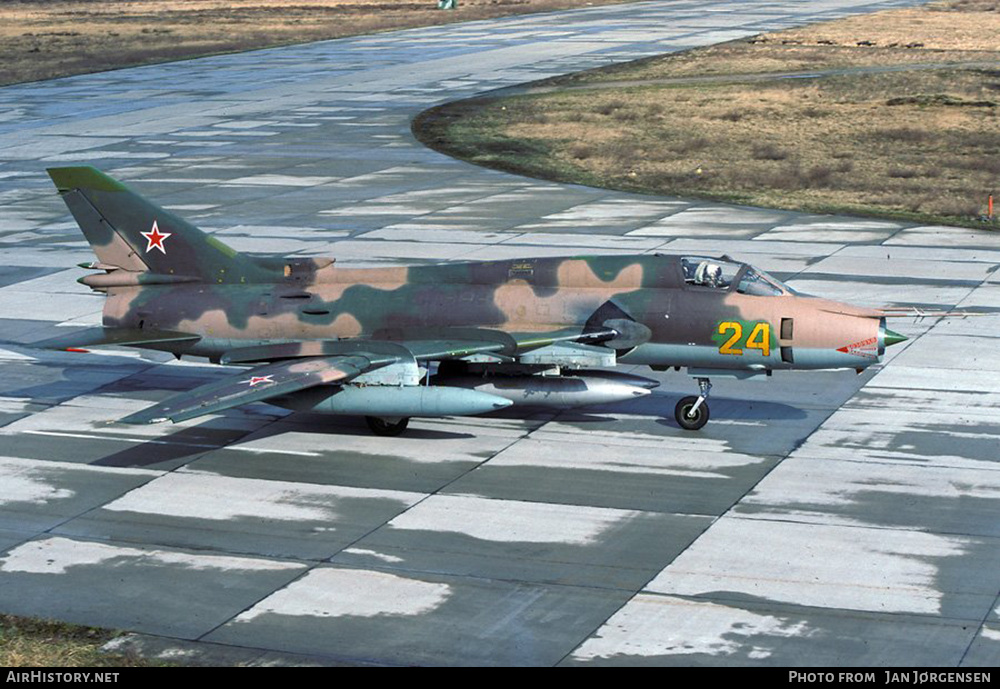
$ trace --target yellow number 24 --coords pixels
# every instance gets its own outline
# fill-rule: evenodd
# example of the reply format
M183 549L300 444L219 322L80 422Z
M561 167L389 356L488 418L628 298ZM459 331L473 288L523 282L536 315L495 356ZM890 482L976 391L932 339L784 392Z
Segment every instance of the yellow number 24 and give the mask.
M743 336L743 324L734 321L720 323L717 330L721 336L731 333L727 341L719 347L719 353L729 355L742 355L744 350L735 346L740 343ZM748 349L755 349L759 351L766 357L770 355L770 324L766 322L758 322L754 326L746 340L744 347Z

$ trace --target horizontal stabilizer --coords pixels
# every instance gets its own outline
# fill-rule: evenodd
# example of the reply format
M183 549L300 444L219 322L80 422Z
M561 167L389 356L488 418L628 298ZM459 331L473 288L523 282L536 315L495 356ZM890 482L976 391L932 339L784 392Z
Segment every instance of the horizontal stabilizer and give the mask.
M40 348L57 350L76 349L106 345L129 346L147 346L168 343L197 342L201 336L182 332L119 328L94 327L77 330L71 333L41 341L32 345Z

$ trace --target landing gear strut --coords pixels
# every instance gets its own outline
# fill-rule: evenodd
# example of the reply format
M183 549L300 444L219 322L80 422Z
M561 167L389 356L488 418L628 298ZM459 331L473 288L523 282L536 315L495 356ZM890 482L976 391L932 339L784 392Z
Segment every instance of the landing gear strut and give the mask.
M370 416L366 416L365 419L371 431L376 435L390 437L398 436L406 430L409 421L409 417L395 418L385 418Z
M710 417L710 412L707 401L712 386L708 378L697 378L700 392L700 396L690 396L682 398L675 407L675 418L679 426L684 429L693 431L701 429L708 421Z

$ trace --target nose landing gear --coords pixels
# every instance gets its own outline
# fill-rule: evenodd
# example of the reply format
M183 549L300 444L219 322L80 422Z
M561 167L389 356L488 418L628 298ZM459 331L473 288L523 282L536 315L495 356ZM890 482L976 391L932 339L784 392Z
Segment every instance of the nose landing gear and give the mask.
M686 430L696 431L702 428L708 421L710 417L710 412L707 401L712 386L708 378L697 378L700 392L699 396L688 396L681 399L675 407L675 419L680 427Z

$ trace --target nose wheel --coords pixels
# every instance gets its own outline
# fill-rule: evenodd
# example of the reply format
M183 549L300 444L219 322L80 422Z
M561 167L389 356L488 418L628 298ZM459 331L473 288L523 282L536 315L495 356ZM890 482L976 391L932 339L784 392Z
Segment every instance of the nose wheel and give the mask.
M680 427L686 430L695 431L701 429L708 421L710 417L710 412L707 400L712 386L708 378L698 378L700 396L688 396L681 399L675 407L675 419Z

